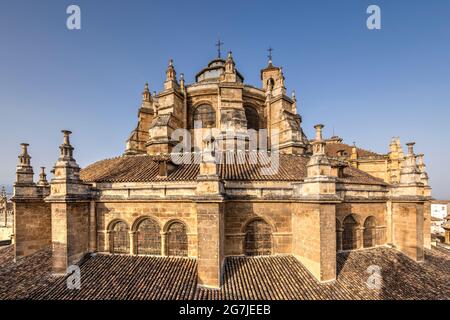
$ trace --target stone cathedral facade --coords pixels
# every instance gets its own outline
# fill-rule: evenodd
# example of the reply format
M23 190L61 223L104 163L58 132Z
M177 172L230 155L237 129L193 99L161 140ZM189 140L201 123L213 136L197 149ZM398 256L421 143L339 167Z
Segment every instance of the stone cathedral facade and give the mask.
M412 142L405 155L397 137L391 141L388 154L379 154L346 144L338 136L326 140L322 135L322 125L315 126L316 136L309 140L302 131L302 119L297 110L295 95L287 96L282 68L270 62L261 72L261 87L246 85L230 53L225 59L216 58L195 76L195 83L187 84L182 74L178 76L172 61L168 64L163 91L152 94L146 84L142 97L137 125L128 139L123 155L97 162L83 169L78 166L68 131L63 131L63 142L49 183L43 168L35 183L27 144L22 144L13 196L15 218L14 235L16 258L29 255L44 247L52 245L53 274L64 274L69 266L82 260L85 255L93 252L134 255L182 256L197 259L199 286L221 287L224 258L234 255L293 255L320 281L333 281L336 277L336 253L342 250L357 250L376 246L391 245L418 262L424 259L424 247L430 247L430 189L422 155L415 154ZM266 132L266 137L259 135L256 147L249 144L250 132ZM177 163L171 156L176 153L197 161ZM180 128L189 133L177 138L173 136ZM226 148L216 150L217 142L225 142ZM176 148L182 140L190 147ZM268 147L260 153L260 145Z

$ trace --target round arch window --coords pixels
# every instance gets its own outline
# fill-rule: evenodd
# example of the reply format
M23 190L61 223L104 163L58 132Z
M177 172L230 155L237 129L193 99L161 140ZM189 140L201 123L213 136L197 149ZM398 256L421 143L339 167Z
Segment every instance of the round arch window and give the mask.
M193 121L192 126L195 127L205 128L212 127L212 128L216 127L216 113L213 107L209 105L206 104L198 106L194 111L193 116Z

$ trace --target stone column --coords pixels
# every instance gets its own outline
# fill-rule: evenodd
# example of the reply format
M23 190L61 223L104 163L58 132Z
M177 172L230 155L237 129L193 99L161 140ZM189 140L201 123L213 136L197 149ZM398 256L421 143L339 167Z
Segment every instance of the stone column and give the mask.
M362 249L363 247L363 239L364 227L357 227L356 230L356 249Z
M386 243L386 227L384 226L377 226L376 229L376 243L374 243L378 246L383 245Z
M105 252L110 253L111 251L111 245L110 240L111 236L111 232L110 230L106 230L104 231L105 237L104 235L105 239L104 244Z
M91 201L90 204L89 226L89 246L90 252L94 252L97 251L97 233L96 212L96 205L95 201Z
M336 233L337 233L337 239L336 244L338 253L340 251L342 251L342 243L343 231L345 231L341 228L339 229L338 229Z
M161 255L163 256L167 256L167 241L166 243L167 237L167 232L162 231L160 232L161 236Z
M135 255L137 252L137 246L136 231L129 231L130 250L130 255Z
M222 276L222 266L224 259L224 223L223 204L221 203L207 202L197 203L197 222L198 244L198 284L207 287L219 288L221 286Z

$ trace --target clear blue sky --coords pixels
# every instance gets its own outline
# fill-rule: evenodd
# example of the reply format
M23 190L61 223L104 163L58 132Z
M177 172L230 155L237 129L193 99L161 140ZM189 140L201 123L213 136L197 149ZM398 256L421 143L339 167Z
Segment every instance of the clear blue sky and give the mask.
M219 35L226 50L232 50L237 66L249 84L260 86L259 70L266 65L267 47L274 47L274 63L283 66L288 91L296 90L305 131L309 137L313 136L313 124L325 123L325 135L330 136L333 132L351 143L379 152L387 152L391 137L400 136L403 144L414 139L417 152L424 153L435 197L450 198L450 19L450 0L417 1L378 1L374 0L312 1L78 1L48 0L34 1L0 0L0 184L12 185L20 142L29 142L35 173L41 165L51 168L58 156L62 139L60 129L71 129L74 133L72 139L78 163L83 166L103 158L119 155L123 152L126 138L136 124L138 108L144 83L149 82L150 90L161 90L168 59L173 57L178 74L183 72L190 83L197 72L216 55L214 44ZM82 31L69 31L66 27L66 7L77 3L82 9ZM380 5L382 12L382 30L372 32L366 28L366 8L371 4Z

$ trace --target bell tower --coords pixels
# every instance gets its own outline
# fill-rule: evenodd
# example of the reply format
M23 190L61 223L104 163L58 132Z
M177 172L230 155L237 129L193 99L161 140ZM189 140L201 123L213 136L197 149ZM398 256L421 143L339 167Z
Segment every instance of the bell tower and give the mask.
M301 128L302 117L296 113L297 99L295 95L291 98L286 95L285 78L281 67L274 66L272 60L272 53L273 49L269 48L269 58L267 67L261 70L261 74L262 88L266 95L266 113L269 145L272 150L276 150L283 153L296 154L302 154L306 153L308 141Z

